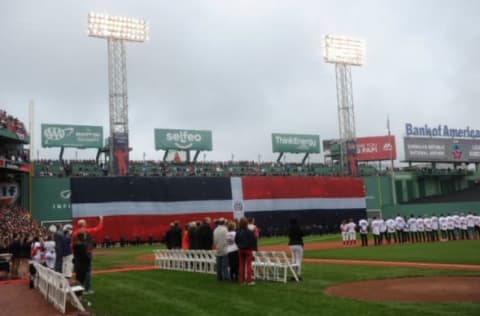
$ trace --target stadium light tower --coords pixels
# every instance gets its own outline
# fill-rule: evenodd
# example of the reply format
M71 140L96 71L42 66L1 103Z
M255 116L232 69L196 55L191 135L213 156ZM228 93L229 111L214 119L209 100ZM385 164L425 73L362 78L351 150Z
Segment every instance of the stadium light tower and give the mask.
M115 175L124 175L128 173L129 154L128 101L127 84L126 61L126 53L125 42L143 42L148 40L148 24L143 20L127 17L115 16L99 13L90 12L88 16L88 36L107 39L108 59L109 101L110 141L109 145L110 159L110 172Z
M324 41L324 62L335 64L338 115L339 137L341 147L340 154L340 161L342 173L346 173L356 175L356 133L352 83L351 66L360 66L364 64L366 47L365 41L360 39L355 39L350 37L331 35L326 35ZM350 168L346 168L348 163Z

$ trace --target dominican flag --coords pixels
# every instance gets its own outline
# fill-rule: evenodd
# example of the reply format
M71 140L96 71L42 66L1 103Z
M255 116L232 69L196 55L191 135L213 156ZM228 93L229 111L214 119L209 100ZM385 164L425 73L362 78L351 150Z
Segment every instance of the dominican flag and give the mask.
M74 222L82 217L95 226L97 216L104 216L104 229L95 239L102 240L107 235L113 240L118 240L122 235L129 240L138 236L143 239L151 235L156 239L163 235L172 221L179 220L182 226L191 221L201 220L205 217L218 218L238 218L242 216L254 217L260 229L286 226L291 215L297 217L301 225L319 224L323 226L338 225L341 220L351 218L358 219L365 216L365 200L363 182L360 178L309 177L113 177L97 178L80 177L71 179L71 189L72 213Z

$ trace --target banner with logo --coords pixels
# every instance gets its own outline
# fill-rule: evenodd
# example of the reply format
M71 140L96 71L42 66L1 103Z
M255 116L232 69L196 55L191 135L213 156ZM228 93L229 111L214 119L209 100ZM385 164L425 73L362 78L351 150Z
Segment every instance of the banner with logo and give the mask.
M272 133L272 149L274 153L320 153L320 139L318 135L291 134Z
M154 129L155 145L155 150L189 150L212 151L212 132L204 130L194 130L172 129Z
M480 139L450 139L415 137L404 137L405 157L405 161L430 162L480 162Z
M0 185L0 205L9 205L14 204L17 199L19 196L19 184L14 182L1 182Z
M70 178L39 177L32 177L32 215L38 222L47 221L71 220L71 207L70 198L71 194L70 187Z
M376 161L396 159L396 155L395 136L391 135L392 136L383 136L361 137L356 138L357 161ZM323 149L325 155L340 154L339 149L338 140L325 140L323 143Z
M358 161L369 161L394 160L396 159L396 155L395 136L391 135L392 136L383 136L365 137L361 137L357 138L357 155Z
M41 131L42 147L60 147L83 148L99 148L103 147L103 128L100 126L90 126L70 125L48 124L41 124Z

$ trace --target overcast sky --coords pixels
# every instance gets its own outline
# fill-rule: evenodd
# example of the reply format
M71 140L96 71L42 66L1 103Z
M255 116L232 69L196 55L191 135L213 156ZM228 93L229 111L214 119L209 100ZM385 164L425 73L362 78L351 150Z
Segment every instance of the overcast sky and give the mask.
M150 40L144 44L128 43L127 54L131 159L141 159L145 151L147 159L161 159L163 153L154 150L154 128L208 129L213 132L213 151L206 154L206 160L230 160L233 153L235 160L273 160L277 157L271 151L271 132L317 134L323 139L338 137L336 93L334 66L323 62L321 40L325 34L344 34L367 40L366 65L352 68L357 136L386 135L386 117L390 114L392 134L396 135L399 158L403 160L403 137L405 123L437 125L444 124L457 128L472 127L480 129L480 66L478 59L480 52L480 1L418 1L372 1L314 1L218 0L200 1L142 0L128 1L0 0L0 107L29 124L28 103L31 98L35 103L34 129L35 149L40 151L40 158L57 157L59 150L40 148L40 123L100 125L108 132L108 90L106 41L86 36L88 11L143 18L150 23ZM94 158L92 151L78 150L78 158ZM301 157L289 153L286 161L298 161ZM74 158L76 150L68 149L64 156ZM313 155L312 161L324 160L320 155Z

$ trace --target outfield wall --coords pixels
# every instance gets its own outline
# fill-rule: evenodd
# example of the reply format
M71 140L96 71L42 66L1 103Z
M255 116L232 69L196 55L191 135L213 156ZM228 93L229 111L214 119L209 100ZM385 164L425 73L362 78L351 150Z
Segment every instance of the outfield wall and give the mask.
M70 178L45 177L33 177L32 180L31 204L32 202L32 215L36 221L41 223L50 222L60 222L71 221L72 217L72 213L70 201Z
M222 217L231 218L245 216L254 217L260 229L268 227L286 227L291 216L296 216L301 224L306 225L319 224L337 228L341 220L351 218L358 219L365 216L366 208L363 181L359 178L318 177L134 177L80 177L71 179L72 199L72 215L75 223L75 218L85 218L91 226L96 224L98 216L104 216L104 230L96 237L101 240L107 235L113 240L118 240L122 235L128 239L138 236L143 239L150 235L157 239L166 231L173 220L179 220L182 226L189 221L200 220L207 216L214 218Z

